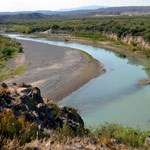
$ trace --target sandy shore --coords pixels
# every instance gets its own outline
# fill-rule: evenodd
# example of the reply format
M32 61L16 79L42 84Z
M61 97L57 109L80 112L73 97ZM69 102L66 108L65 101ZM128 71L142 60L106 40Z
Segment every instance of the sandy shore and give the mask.
M93 78L98 76L104 72L103 66L98 62L95 60L88 62L87 57L84 55L79 51L74 49L63 47L54 46L42 43L35 42L29 41L19 40L21 43L24 49L24 53L19 55L14 59L12 59L9 63L9 65L12 69L22 64L26 63L28 64L28 68L23 74L8 81L6 81L10 83L14 82L18 83L23 82L39 87L41 90L43 98L44 97L46 97L51 100L60 100L68 95L72 92L79 88Z

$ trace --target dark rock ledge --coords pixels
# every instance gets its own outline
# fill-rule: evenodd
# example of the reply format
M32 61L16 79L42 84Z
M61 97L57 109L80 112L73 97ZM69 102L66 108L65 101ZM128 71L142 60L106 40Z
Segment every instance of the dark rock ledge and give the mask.
M0 112L3 112L4 109L11 109L16 119L23 115L25 119L25 121L30 122L34 122L39 124L39 128L40 130L49 129L53 129L62 128L64 124L65 125L66 125L76 133L78 134L80 131L84 129L84 123L82 119L75 109L67 107L63 107L59 108L54 102L42 98L41 95L40 89L36 87L32 87L31 85L26 85L25 83L17 84L19 85L14 84L11 86L9 86L4 83L3 82L0 86Z

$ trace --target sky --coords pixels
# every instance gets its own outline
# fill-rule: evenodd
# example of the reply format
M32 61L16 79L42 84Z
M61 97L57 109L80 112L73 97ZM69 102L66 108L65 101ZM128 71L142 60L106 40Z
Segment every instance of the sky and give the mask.
M0 12L13 11L26 11L33 10L56 10L69 8L73 8L77 7L93 5L106 6L150 6L150 0L0 0Z

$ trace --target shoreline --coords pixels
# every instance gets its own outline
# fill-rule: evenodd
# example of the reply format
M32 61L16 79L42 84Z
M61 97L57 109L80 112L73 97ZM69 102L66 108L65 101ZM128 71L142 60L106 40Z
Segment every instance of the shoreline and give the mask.
M9 68L13 68L17 67L20 63L27 63L28 65L28 69L24 71L24 73L9 80L6 80L6 82L11 84L15 82L17 83L24 82L28 84L31 84L40 88L42 93L42 96L51 100L57 101L61 100L73 92L81 87L89 81L94 78L97 77L105 72L101 63L94 59L93 60L89 62L87 59L86 55L85 55L79 51L81 50L76 50L71 48L55 46L43 43L30 41L20 40L18 40L22 45L24 49L24 53L22 56L22 60L20 57L16 57L12 59L9 63Z
M145 60L144 62L143 60L149 59L147 58L142 53L138 51L134 52L130 50L123 45L115 45L109 41L94 41L91 39L79 37L77 37L70 35L64 36L66 35L53 35L50 37L44 37L48 35L44 34L46 35L39 34L41 35L35 35L41 37L42 36L47 39L49 40L56 41L62 41L64 42L66 38L68 40L65 42L76 42L81 44L85 44L95 46L106 49L107 50L115 52L119 54L125 54L127 57L131 57L135 59L140 61L145 64Z
M77 42L83 44L88 44L97 46L101 48L107 49L107 50L115 52L120 54L124 54L128 57L132 57L138 60L141 60L147 58L143 55L135 52L132 52L128 49L124 47L121 45L120 46L114 45L112 44L111 46L108 40L108 42L106 41L91 41L84 39L72 39L69 41L73 42Z

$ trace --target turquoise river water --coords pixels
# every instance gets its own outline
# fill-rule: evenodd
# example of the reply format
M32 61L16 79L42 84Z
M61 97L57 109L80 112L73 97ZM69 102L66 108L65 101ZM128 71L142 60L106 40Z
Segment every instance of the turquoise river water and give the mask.
M60 103L60 105L64 105L73 107L79 110L79 112L85 122L86 126L97 126L106 122L111 123L117 123L125 125L134 127L138 127L142 129L146 129L150 127L150 86L141 87L137 85L138 81L149 77L149 76L144 69L142 63L132 58L127 58L123 59L118 57L116 53L110 51L102 48L93 46L80 44L76 43L66 42L51 41L44 39L37 38L23 37L16 35L9 34L8 36L12 38L27 40L46 43L53 45L68 47L82 50L88 53L103 64L105 69L106 69L106 73L92 80L76 91L67 97L63 99Z

